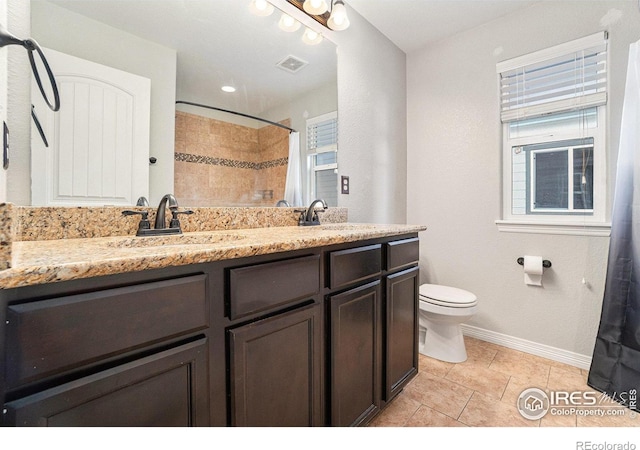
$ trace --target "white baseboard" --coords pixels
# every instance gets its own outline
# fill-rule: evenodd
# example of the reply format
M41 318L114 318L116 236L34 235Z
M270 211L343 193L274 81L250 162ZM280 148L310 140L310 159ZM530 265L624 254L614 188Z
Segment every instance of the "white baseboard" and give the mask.
M462 330L464 335L481 340L524 352L583 369L588 370L591 364L591 357L564 350L515 337L480 328L464 324L462 324Z

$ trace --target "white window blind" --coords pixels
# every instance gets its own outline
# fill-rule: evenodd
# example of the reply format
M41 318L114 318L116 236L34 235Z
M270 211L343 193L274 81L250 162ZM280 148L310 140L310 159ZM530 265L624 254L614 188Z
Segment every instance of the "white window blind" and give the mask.
M320 153L337 150L338 127L337 120L337 113L333 112L307 120L307 151L310 153Z
M603 105L607 100L607 36L605 31L590 36L496 64L500 79L501 121L506 122L544 115L550 113Z

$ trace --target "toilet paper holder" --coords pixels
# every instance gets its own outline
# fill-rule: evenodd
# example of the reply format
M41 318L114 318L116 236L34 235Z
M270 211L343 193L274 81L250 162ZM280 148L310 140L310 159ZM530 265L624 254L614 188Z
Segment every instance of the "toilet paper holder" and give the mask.
M548 260L543 260L542 263L543 268L550 268L552 265L552 263ZM520 257L517 259L517 263L520 265L524 265L524 257Z

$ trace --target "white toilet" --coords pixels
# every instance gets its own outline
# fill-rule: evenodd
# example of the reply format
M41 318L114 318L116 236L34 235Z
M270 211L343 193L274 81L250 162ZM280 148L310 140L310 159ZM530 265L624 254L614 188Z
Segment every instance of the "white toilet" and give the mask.
M425 355L439 360L456 363L462 362L468 359L460 325L472 317L477 312L477 297L470 292L453 287L431 284L422 284L419 289L419 307L420 311L419 326L419 352Z

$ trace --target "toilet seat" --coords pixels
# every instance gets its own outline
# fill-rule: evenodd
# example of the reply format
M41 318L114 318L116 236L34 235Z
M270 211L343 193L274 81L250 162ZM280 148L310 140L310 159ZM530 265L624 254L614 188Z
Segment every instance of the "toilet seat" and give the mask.
M440 306L456 308L469 308L475 306L477 303L477 297L470 292L461 289L448 286L429 284L422 284L419 289L419 296L421 301Z

